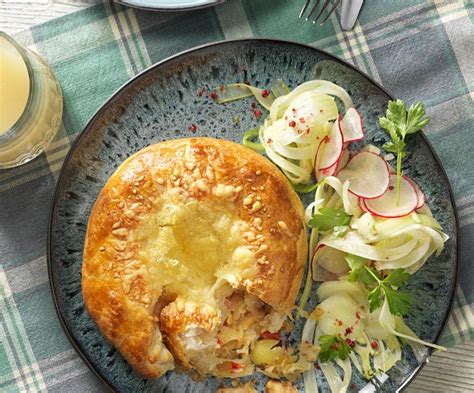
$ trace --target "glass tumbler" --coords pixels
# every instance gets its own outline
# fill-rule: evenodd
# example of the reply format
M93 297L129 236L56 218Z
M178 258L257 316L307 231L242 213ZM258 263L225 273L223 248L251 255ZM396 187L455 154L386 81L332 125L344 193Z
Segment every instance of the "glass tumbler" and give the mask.
M60 85L48 64L41 57L17 43L13 38L0 31L0 169L11 168L28 162L43 152L53 139L60 127L61 123L63 107L63 99Z

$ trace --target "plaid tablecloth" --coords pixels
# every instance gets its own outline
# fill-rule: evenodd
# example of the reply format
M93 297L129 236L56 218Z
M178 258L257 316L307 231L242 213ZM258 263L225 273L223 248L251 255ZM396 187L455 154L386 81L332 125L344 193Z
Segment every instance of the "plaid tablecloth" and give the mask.
M460 273L454 309L440 343L449 346L474 338L474 266L472 259L474 252L474 24L474 1L367 0L354 30L346 32L340 30L337 13L322 27L298 21L296 16L304 0L230 0L225 4L197 12L160 14L134 10L110 4L100 4L33 28L18 35L18 39L41 54L53 67L63 87L65 108L62 129L45 154L21 168L0 172L0 391L99 391L104 390L71 348L56 317L49 288L46 263L46 231L50 202L56 177L71 143L95 111L120 85L151 64L177 52L200 44L230 38L259 36L301 41L326 50L346 60L371 75L395 95L408 101L423 100L433 120L425 130L444 165L453 187L460 219Z

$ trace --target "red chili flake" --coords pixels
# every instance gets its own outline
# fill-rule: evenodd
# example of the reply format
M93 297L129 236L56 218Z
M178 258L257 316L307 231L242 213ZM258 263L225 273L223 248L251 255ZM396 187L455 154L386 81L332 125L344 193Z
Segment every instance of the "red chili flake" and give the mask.
M347 344L351 347L354 347L355 346L355 342L352 340L348 338L345 339L345 340Z
M211 92L209 96L212 100L217 100L218 98L218 94L215 92Z
M328 142L332 139L328 136L325 136L323 139L323 141L326 143L330 143Z
M259 119L262 113L260 110L256 109L255 111L254 109L254 114L257 119Z
M357 389L357 385L353 383L351 384L350 385L350 389L355 390Z
M242 367L239 363L235 362L231 362L231 366L232 370L237 370L241 368Z
M300 123L303 123L304 125L305 121L305 119L306 118L303 117L299 118Z
M204 87L200 89L197 94L198 94L199 97L203 96L204 93L207 92L207 88L205 87Z
M256 104L254 101L251 105L251 108L254 109L256 108Z
M280 340L280 335L278 332L274 333L272 333L268 331L265 331L260 334L261 339L262 338L265 339Z
M342 326L343 324L343 322L337 319L336 318L335 322L337 326Z
M271 138L268 138L266 142L269 144L271 144L273 142Z
M376 341L372 341L371 344L372 349L377 349L378 347L378 343Z
M360 312L358 311L357 310L356 314L355 314L357 319L361 319Z
M320 367L319 363L315 363L314 367L319 370L320 370Z
M389 186L388 189L392 191L394 190L394 186Z
M291 127L295 127L296 126L296 122L293 120L289 122L289 126Z
M346 328L345 332L345 336L346 336L352 333L353 331L353 327L350 327Z
M195 132L197 131L197 127L196 124L192 124L189 128L190 131L194 133Z
M270 95L270 91L266 89L264 89L261 94L263 98L265 98L269 96Z

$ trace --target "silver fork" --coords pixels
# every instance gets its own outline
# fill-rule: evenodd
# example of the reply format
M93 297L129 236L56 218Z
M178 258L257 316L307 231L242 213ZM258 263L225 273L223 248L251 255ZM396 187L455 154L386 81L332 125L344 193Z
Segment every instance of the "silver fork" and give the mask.
M331 0L325 0L316 16L311 22L316 23L326 9L328 9L331 2ZM324 18L321 22L320 25L324 24L337 7L340 4L341 0L335 0L334 4L329 10ZM315 12L321 0L314 0L314 4L307 15L305 19L306 21L310 20L312 16ZM304 15L308 8L310 4L313 0L306 0L304 5L300 12L299 16L300 20Z

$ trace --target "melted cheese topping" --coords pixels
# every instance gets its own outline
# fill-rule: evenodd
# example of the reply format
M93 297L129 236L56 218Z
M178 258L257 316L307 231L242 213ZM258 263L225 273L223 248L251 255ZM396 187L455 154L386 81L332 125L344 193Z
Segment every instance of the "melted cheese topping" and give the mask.
M164 197L161 206L154 215L141 222L131 235L131 240L140 244L138 256L147 267L154 289L161 293L164 288L167 292L183 298L190 298L208 303L218 281L223 278L232 284L237 286L243 274L255 265L255 255L243 245L243 233L247 225L237 217L230 204L220 203L212 205L207 202L189 201L185 203L173 203Z

